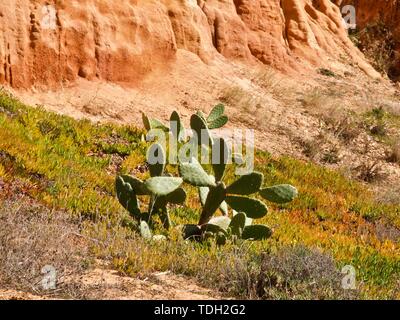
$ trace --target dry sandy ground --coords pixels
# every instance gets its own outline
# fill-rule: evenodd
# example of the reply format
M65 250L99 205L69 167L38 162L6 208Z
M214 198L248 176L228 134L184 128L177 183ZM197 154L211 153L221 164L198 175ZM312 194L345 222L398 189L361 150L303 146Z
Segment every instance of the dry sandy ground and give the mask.
M82 234L83 227L66 212L50 210L28 197L16 195L21 192L17 183L3 186L12 188L12 198L1 199L4 194L0 192L0 299L115 299L134 300L138 299L193 300L218 299L222 295L197 285L195 280L169 272L147 273L133 277L129 277L122 273L113 270L112 262L106 259L95 259L91 251L92 242L97 240ZM48 279L43 272L43 266L51 265L56 271L56 286L54 290L45 290L42 286L43 281ZM116 234L106 234L107 241L111 241Z
M96 268L76 278L73 277L65 281L71 281L78 282L82 287L83 293L81 298L86 299L117 300L212 300L222 298L218 294L195 284L190 280L182 276L178 276L167 272L163 273L156 273L145 279L140 279L122 276L115 271L101 268ZM29 293L11 289L0 289L0 300L33 300L56 299L63 299L57 293L57 291L45 295Z

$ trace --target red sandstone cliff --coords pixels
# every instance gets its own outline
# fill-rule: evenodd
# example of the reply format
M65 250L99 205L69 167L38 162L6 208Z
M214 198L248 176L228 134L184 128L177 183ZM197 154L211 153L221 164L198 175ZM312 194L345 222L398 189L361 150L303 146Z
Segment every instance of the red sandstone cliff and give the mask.
M27 88L33 85L55 86L66 81L73 81L80 77L91 80L95 78L115 82L122 82L134 85L150 72L164 65L173 64L178 50L186 50L198 56L205 64L222 63L227 60L243 62L247 64L265 63L285 72L297 71L308 67L322 66L329 61L345 54L350 62L354 62L371 75L376 76L375 72L364 60L359 51L352 46L343 27L339 7L329 0L148 0L51 0L3 0L0 5L0 83L9 84L16 88Z

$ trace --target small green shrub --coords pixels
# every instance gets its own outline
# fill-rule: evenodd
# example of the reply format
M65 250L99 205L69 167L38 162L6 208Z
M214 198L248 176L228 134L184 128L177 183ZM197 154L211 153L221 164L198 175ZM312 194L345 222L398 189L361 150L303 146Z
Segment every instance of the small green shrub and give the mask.
M328 69L324 68L320 68L319 70L318 68L318 73L325 76L330 77L336 77L336 74L332 71Z

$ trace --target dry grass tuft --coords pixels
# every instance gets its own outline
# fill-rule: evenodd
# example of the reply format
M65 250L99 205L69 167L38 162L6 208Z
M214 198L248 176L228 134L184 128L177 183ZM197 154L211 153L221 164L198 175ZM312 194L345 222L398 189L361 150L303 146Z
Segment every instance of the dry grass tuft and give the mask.
M319 153L320 151L320 143L318 139L310 139L306 140L300 140L299 143L303 150L303 154L309 158L309 159L314 160Z
M302 102L303 106L314 111L325 109L329 101L329 99L326 95L322 90L318 88L314 88L305 94L304 95L301 102Z
M358 290L345 290L341 288L341 283L343 276L336 267L334 260L331 256L316 249L308 248L301 246L284 248L275 255L264 255L262 263L262 273L258 283L259 295L262 291L264 298L273 299L285 299L289 298L300 299L355 299L358 294Z
M387 154L386 159L388 162L400 164L400 143L397 143L392 145L390 150Z
M70 276L82 273L89 266L91 259L84 238L80 235L78 226L70 220L67 213L51 211L26 198L20 198L13 201L6 201L0 204L0 270L1 274L0 281L2 287L29 292L41 295L71 298L78 298L80 294L79 283L64 282ZM56 271L56 288L49 290L44 289L42 282L45 276L43 268L51 265Z
M241 87L237 86L232 86L224 89L221 94L220 100L225 103L232 106L238 107L238 109L248 113L252 113L259 108L261 102L260 98L251 94L247 91Z
M381 193L377 194L376 199L379 203L387 205L400 205L400 187L391 188L384 192L379 192Z
M279 94L279 88L281 87L282 83L282 79L279 75L278 72L271 68L266 68L268 69L263 69L256 72L252 78L252 81L265 90L270 93L274 93Z
M380 181L385 178L385 174L382 169L381 165L379 161L375 161L371 162L364 162L362 163L358 166L354 168L355 173L356 171L357 178L365 182L370 183Z

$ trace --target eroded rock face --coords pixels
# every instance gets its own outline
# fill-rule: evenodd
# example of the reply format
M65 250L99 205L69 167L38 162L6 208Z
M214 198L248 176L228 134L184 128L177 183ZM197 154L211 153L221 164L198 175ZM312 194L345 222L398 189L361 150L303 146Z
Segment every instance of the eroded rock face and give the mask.
M357 29L361 30L365 28L369 25L373 25L379 22L389 29L393 37L395 53L393 57L392 65L389 71L389 76L394 80L400 81L400 0L384 0L379 1L369 0L342 0L338 2L341 6L349 4L354 6L356 10L357 25Z
M125 83L134 85L138 83L151 71L174 62L178 50L186 50L196 55L206 64L231 60L251 64L264 63L286 72L296 71L325 64L346 53L350 59L372 76L376 76L375 72L364 60L359 51L352 46L343 27L339 7L330 0L140 0L61 0L57 1L31 0L3 0L0 4L0 83L5 83L17 88L28 88L35 84L47 87L57 87L66 82L73 81L79 77Z

